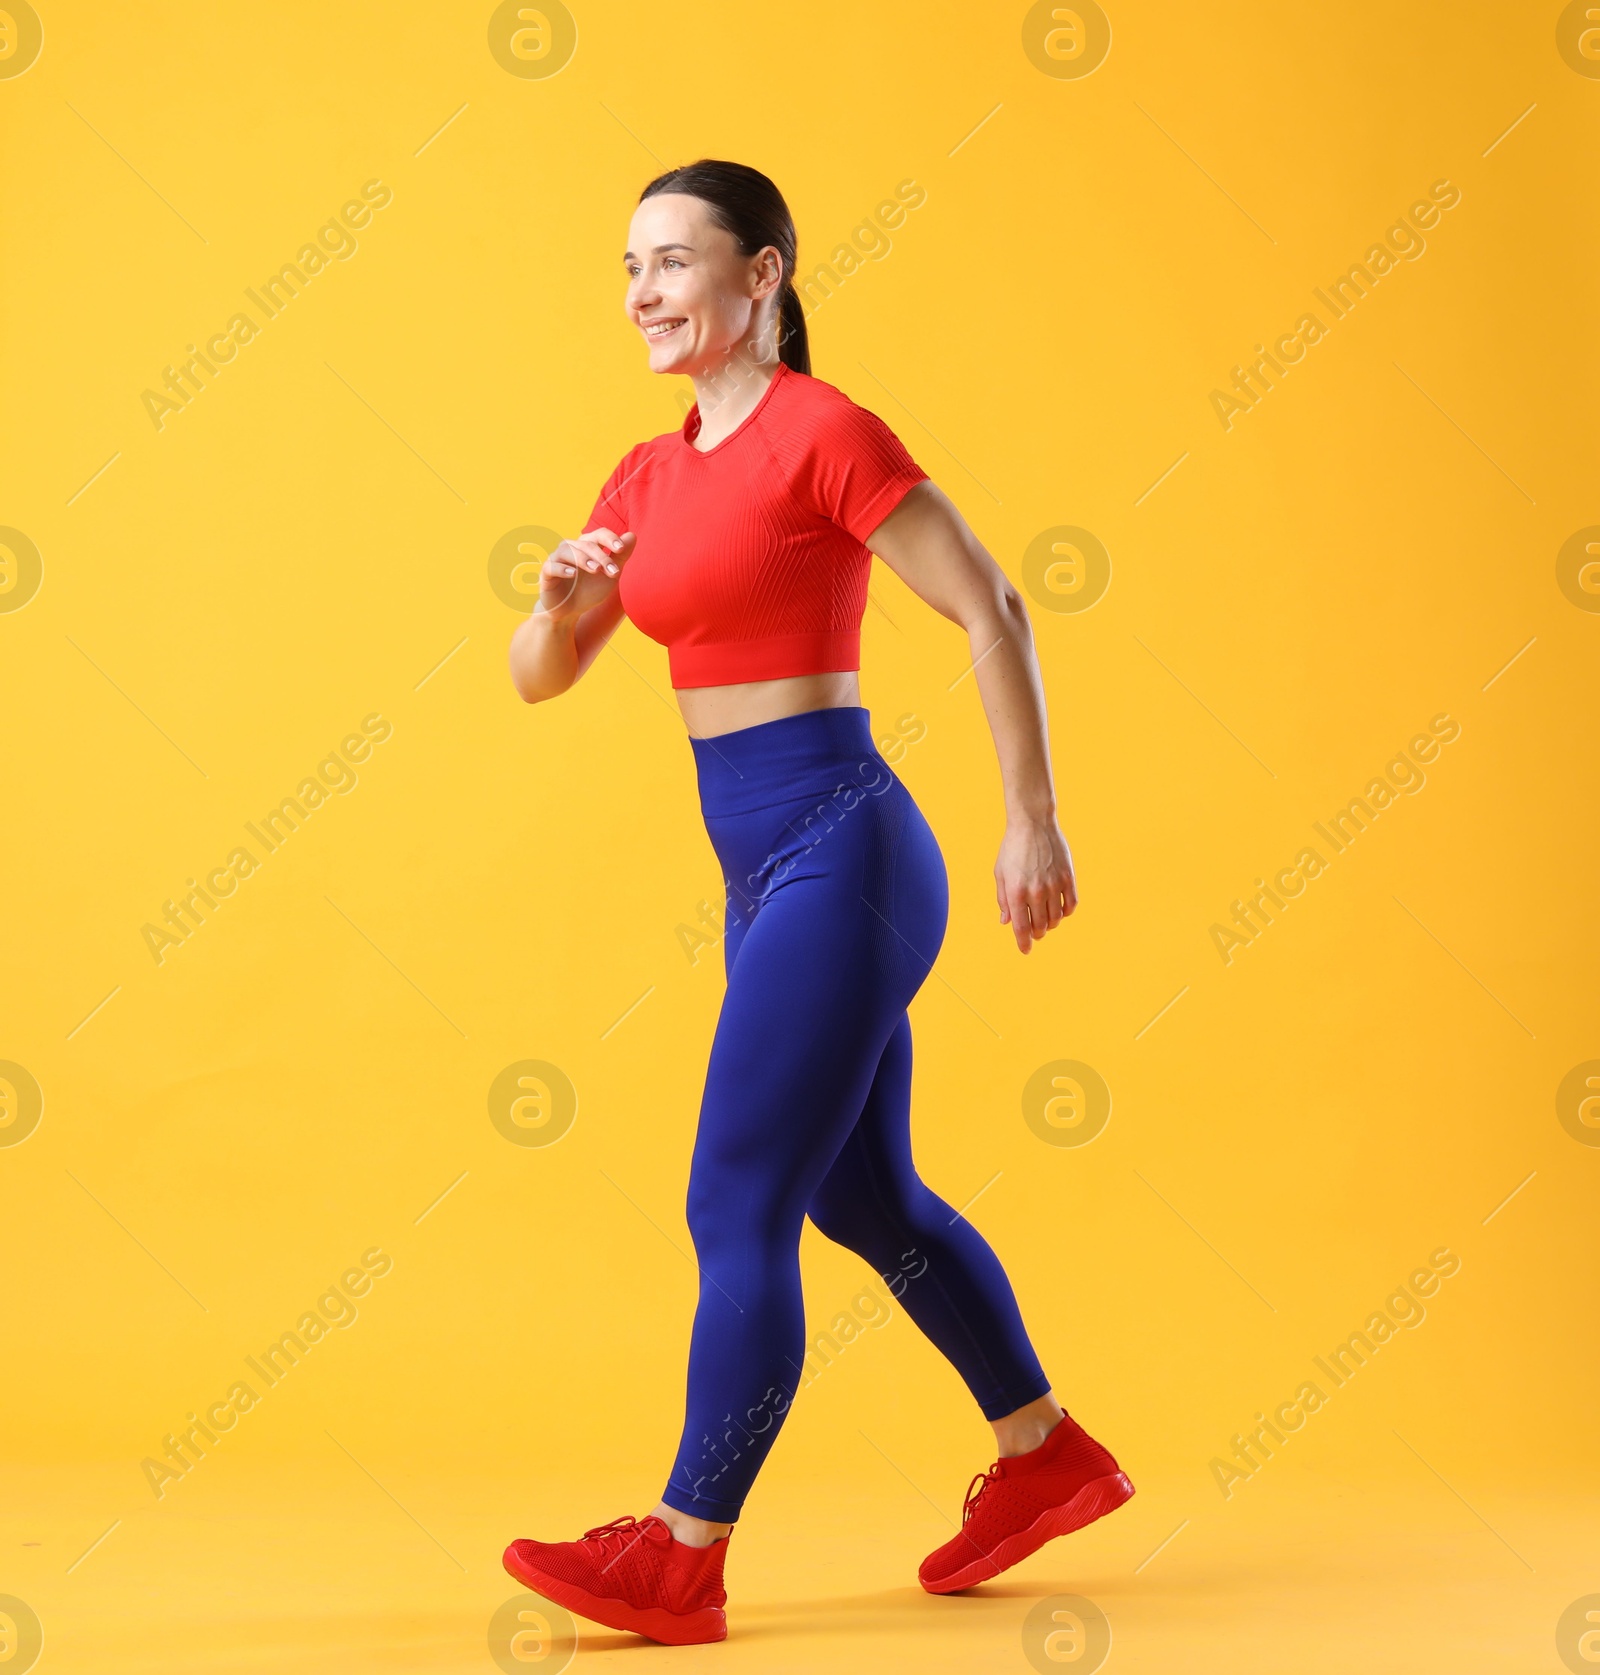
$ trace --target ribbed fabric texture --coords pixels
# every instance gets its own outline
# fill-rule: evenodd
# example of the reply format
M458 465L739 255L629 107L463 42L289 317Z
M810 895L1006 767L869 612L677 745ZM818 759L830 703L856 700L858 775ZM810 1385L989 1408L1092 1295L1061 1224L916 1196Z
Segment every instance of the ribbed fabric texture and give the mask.
M860 668L859 643L871 563L865 540L925 473L884 421L829 383L780 364L757 405L735 431L706 453L692 446L701 424L697 403L680 428L630 448L604 485L584 528L635 533L636 548L620 574L619 593L624 612L642 632L667 646L673 687L707 686Z

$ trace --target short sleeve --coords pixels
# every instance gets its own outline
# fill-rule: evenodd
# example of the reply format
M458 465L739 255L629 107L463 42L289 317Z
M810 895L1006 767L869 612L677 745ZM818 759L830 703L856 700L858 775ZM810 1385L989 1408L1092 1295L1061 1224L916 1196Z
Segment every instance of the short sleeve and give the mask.
M808 452L809 493L820 512L863 544L912 487L929 478L881 417L845 398L829 409Z
M628 450L602 487L581 533L587 533L599 527L607 527L620 534L627 532L630 527L626 496L626 484L638 466L638 448Z

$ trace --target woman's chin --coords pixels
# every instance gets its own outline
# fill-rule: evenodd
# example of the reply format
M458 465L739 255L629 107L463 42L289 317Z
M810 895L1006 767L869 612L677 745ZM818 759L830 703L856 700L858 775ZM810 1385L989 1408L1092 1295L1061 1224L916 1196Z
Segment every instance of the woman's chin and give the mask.
M687 356L652 351L649 363L649 369L653 374L668 375L693 376L696 369Z

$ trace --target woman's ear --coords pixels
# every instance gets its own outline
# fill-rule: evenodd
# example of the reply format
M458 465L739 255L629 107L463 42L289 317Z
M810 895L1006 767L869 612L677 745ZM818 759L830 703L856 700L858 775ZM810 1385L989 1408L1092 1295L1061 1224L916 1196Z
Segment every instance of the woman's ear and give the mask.
M756 287L753 294L755 300L760 300L776 291L780 291L783 283L782 258L776 247L769 245L762 248L756 255L755 262Z

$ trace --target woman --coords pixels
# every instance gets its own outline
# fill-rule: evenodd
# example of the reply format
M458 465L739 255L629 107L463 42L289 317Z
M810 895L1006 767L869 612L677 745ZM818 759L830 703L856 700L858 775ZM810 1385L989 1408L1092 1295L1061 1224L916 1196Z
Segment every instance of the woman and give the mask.
M671 677L691 741L706 827L727 879L726 992L710 1057L688 1188L687 1216L701 1272L681 1444L660 1503L643 1520L628 1515L570 1542L514 1541L504 1564L525 1585L592 1620L676 1644L725 1638L723 1563L731 1530L798 1385L805 1348L798 1248L804 1218L902 1284L903 1307L956 1368L996 1430L999 1459L969 1487L961 1530L921 1565L921 1584L935 1594L967 1588L1119 1505L1134 1491L1112 1456L1064 1414L1031 1347L1006 1275L983 1237L917 1178L908 1140L911 1043L907 1011L944 938L948 887L941 853L921 813L874 745L858 682L859 634L873 552L934 608L965 628L1005 787L1006 825L995 872L1000 915L1023 954L1076 906L1070 855L1056 816L1041 683L1024 602L955 510L881 420L809 372L806 326L793 282L797 236L786 204L768 177L733 162L701 161L650 182L630 223L626 313L645 339L652 371L690 376L698 398L680 429L630 448L602 489L583 534L556 546L541 568L539 604L511 639L511 679L529 703L568 691L625 616L668 648Z

